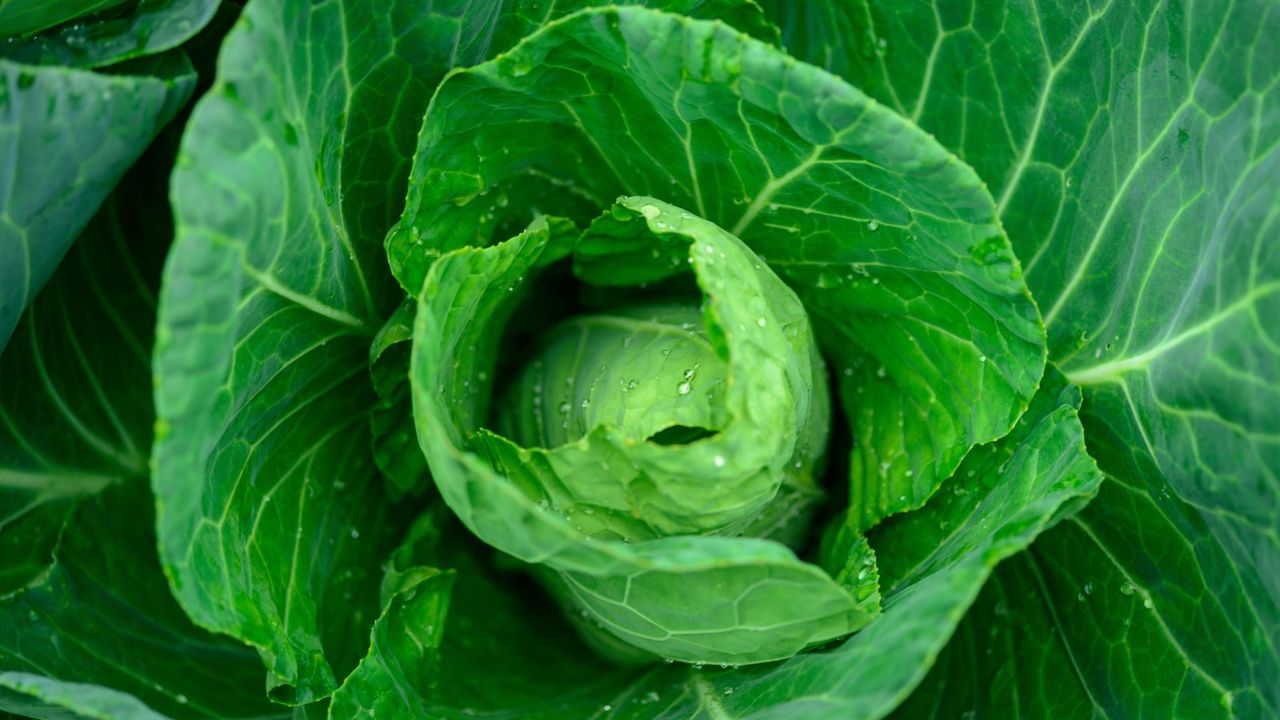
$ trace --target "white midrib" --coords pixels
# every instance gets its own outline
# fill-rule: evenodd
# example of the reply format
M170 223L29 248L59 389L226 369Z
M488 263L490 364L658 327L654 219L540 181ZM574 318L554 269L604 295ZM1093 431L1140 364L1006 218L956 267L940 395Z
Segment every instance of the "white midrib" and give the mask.
M1066 372L1066 377L1075 384L1082 385L1117 381L1122 375L1147 368L1155 359L1194 338L1209 332L1233 316L1252 307L1261 298L1280 291L1280 280L1259 286L1203 321L1165 340L1138 354L1085 368Z
M335 308L287 287L271 274L246 265L245 272L267 290L313 313L350 327L362 334L371 335L376 331L366 321L345 311Z
M731 234L740 237L745 229L750 226L760 212L773 198L776 193L796 178L810 169L819 161L823 152L828 146L818 144L806 158L789 171L781 176L772 178L762 187L746 210L732 229Z
M701 701L702 706L712 720L737 720L723 706L720 695L716 692L715 688L708 683L701 673L693 672L692 677L693 685Z

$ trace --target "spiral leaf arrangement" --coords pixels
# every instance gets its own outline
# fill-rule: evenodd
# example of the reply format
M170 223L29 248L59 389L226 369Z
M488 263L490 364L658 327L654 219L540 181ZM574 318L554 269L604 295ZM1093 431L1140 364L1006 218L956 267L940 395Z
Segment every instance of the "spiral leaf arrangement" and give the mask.
M39 717L650 718L1269 717L1280 715L1280 600L1265 571L1276 564L1277 340L1265 320L1277 294L1277 194L1275 8L1255 0L1232 3L905 2L737 0L391 0L293 0L37 3L0 1L0 155L9 158L0 249L18 259L0 272L0 420L0 712Z

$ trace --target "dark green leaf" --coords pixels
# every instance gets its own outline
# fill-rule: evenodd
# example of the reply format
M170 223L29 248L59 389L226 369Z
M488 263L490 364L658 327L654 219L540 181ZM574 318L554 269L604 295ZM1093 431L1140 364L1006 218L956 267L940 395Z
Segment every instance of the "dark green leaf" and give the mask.
M119 179L191 95L195 79L188 61L179 53L170 53L121 65L112 75L64 68L27 66L0 59L0 155L6 159L0 178L0 306L0 350L8 340L24 307L33 299Z
M0 44L0 56L18 62L35 65L59 65L71 67L101 67L132 58L159 53L177 47L200 31L212 19L219 4L219 0L138 0L118 9L111 9L50 30L30 38L12 39Z
M0 600L0 685L15 689L12 673L35 673L46 678L21 682L46 704L65 707L89 717L136 717L113 712L119 693L127 693L146 706L176 718L256 718L281 716L284 712L272 708L262 692L264 670L255 653L238 644L195 627L172 598L156 560L150 494L137 482L112 488L82 502L70 517L51 569L21 591ZM28 713L22 704L0 692L0 709Z
M840 72L886 103L912 116L975 167L991 187L1049 329L1050 355L1085 392L1085 422L1091 448L1111 478L1097 506L1082 517L1074 543L1045 544L1043 564L1077 574L1126 572L1150 598L1154 612L1137 611L1128 644L1142 661L1123 673L1114 656L1096 652L1097 633L1082 627L1063 635L1083 686L1110 713L1137 715L1139 706L1191 716L1280 717L1280 590L1275 569L1280 566L1280 338L1267 321L1280 311L1280 258L1274 240L1280 229L1280 52L1280 8L1273 2L1036 3L1020 0L975 4L939 2L770 4L792 51ZM1146 552L1182 558L1153 567L1131 553L1150 537L1165 538ZM1078 584L1049 584L1047 603L1072 607ZM1180 655L1200 672L1179 671ZM1124 606L1110 620L1128 619Z
M162 166L158 175L151 166L129 174L129 181L102 206L48 286L26 312L0 361L0 467L0 596L19 589L46 569L66 518L78 501L119 482L145 482L153 421L150 397L150 356L160 267L172 233L164 203L164 152L145 164Z
M47 28L124 3L127 0L61 0L57 3L46 0L4 0L0 5L0 37L20 36L38 32Z

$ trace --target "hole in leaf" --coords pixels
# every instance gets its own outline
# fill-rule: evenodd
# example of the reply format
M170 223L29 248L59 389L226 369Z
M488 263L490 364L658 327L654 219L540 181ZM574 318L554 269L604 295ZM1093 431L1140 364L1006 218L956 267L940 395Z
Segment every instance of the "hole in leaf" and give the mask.
M701 427L692 427L680 425L672 425L648 437L648 441L660 445L667 446L688 444L715 435L715 431Z

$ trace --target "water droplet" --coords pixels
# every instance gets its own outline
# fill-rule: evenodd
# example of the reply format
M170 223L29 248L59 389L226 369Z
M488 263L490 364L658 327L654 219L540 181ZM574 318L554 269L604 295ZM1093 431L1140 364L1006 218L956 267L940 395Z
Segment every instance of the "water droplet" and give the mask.
M1131 595L1135 592L1136 588L1131 582L1127 581L1122 584L1120 589L1121 593L1127 595Z
M880 366L876 372L876 378L885 378L887 374L886 368L884 366Z
M758 317L756 321L756 325L761 328L766 327L767 323L766 318L762 317Z
M714 465L717 467L724 467L726 463L726 458L721 455L716 455L713 460Z
M874 220L870 220L867 224L867 229L870 231L876 231L879 227L878 221Z
M353 528L350 532L350 537L353 539L358 539L360 535L359 531L358 530Z
M682 396L689 394L691 390L691 384L687 381L679 384L677 388L678 394Z

